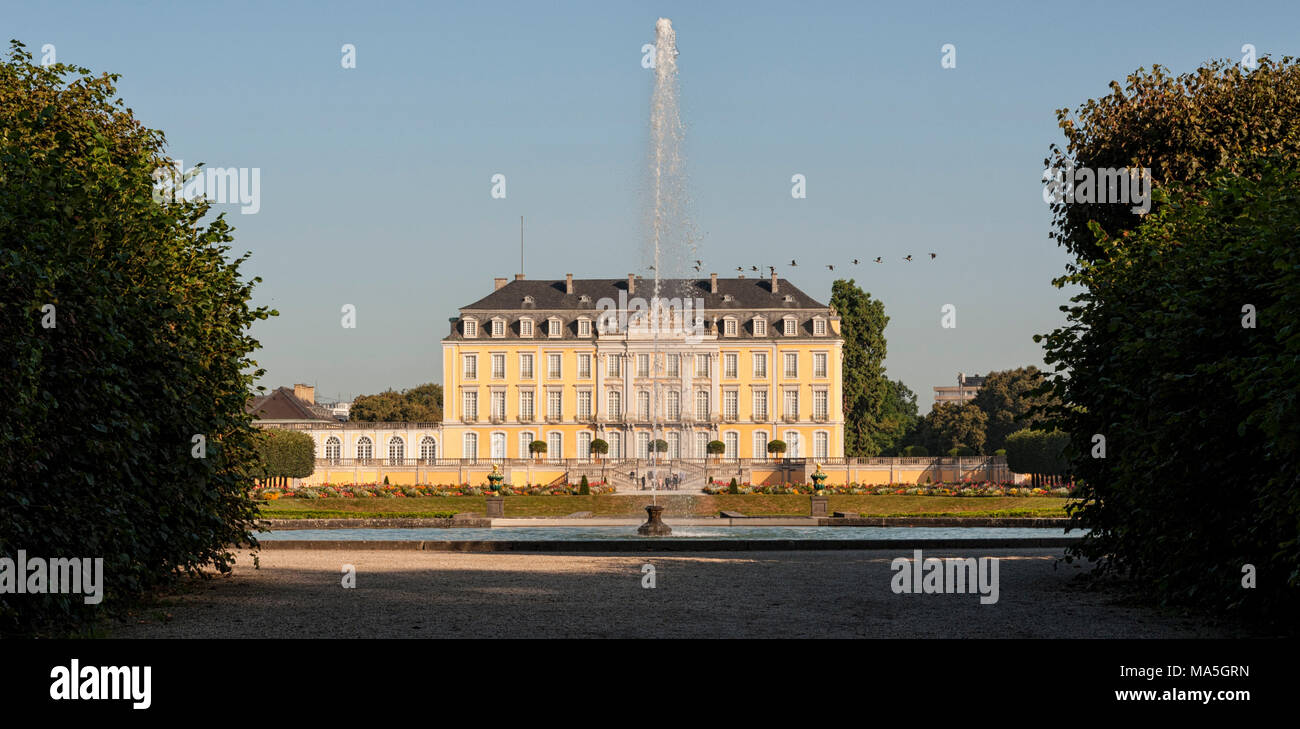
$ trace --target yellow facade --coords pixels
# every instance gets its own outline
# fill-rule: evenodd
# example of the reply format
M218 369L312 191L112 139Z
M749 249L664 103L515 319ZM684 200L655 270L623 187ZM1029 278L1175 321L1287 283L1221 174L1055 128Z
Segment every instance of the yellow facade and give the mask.
M704 458L706 442L717 440L727 445L726 458L767 458L766 442L778 439L786 442L788 458L830 458L843 456L842 345L836 313L802 295L788 307L746 293L752 285L774 300L781 292L774 277L771 284L755 279L714 280L695 313L706 323L702 330L651 332L631 315L628 325L617 326L619 309L598 310L593 296L581 296L584 281L498 283L497 295L484 300L489 305L466 307L443 343L444 391L443 456L453 458L528 458L530 439L548 442L547 458L586 458L590 440L598 438L610 443L610 457L642 457L655 435L668 442L668 457ZM563 285L572 308L521 309L539 284L556 290ZM709 298L731 303L743 298L779 305L711 308ZM589 289L598 293L611 283L602 280ZM558 321L561 334L551 335L550 322Z

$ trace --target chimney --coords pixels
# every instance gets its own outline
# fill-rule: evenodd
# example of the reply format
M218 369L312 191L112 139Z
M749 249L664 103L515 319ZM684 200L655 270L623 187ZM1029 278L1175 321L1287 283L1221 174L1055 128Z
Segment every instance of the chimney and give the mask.
M573 282L573 273L566 273L566 294L571 295L574 293Z
M771 275L771 292L774 294L778 293L778 276L774 270Z
M630 272L627 276L627 287L629 296L635 294L635 275Z
M494 278L494 291L502 288L507 285L508 279L503 277Z
M711 273L711 294L718 294L718 273Z
M314 404L314 386L310 386L305 384L294 384L294 396L310 404Z
M525 274L521 273L517 273L516 275L515 273L515 279L516 281L520 281L525 280Z

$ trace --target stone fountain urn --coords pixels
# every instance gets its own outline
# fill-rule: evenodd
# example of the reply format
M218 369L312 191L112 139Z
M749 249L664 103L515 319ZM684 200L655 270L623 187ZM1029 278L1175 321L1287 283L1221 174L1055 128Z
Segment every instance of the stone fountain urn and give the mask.
M655 504L645 506L648 515L647 522L642 525L638 528L638 534L645 536L669 536L672 532L671 528L662 521L662 516L663 506Z
M822 471L819 464L817 464L814 472L810 476L814 485L814 493L821 494L824 490L824 483L828 476L827 474Z
M489 483L489 488L493 493L493 495L499 495L504 477L499 470L499 466L494 464L492 472L487 475L487 479Z

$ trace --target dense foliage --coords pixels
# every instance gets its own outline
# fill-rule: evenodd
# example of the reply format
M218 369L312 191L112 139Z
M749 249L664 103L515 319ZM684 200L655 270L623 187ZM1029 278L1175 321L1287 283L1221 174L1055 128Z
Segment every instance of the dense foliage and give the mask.
M972 403L936 403L925 417L921 419L912 438L917 445L924 446L928 452L942 454L961 446L967 447L976 453L983 453L987 423L987 417L982 410Z
M885 374L883 362L887 353L884 331L889 319L884 312L884 305L857 286L853 280L836 280L832 286L831 306L841 318L843 411L845 420L845 456L874 456L881 453L883 440L887 446L892 443L887 434L897 429L897 424L886 421L885 404L891 394L891 385Z
M1057 412L1071 439L1072 470L1082 481L1083 503L1073 516L1091 531L1078 553L1100 561L1103 568L1135 576L1163 601L1292 618L1300 604L1300 438L1295 417L1300 378L1300 333L1293 322L1300 306L1300 184L1296 152L1300 147L1300 69L1290 60L1277 64L1265 60L1254 73L1217 63L1174 82L1158 74L1131 76L1127 93L1083 106L1080 125L1067 130L1073 155L1084 161L1120 160L1158 169L1157 207L1135 228L1136 219L1099 215L1084 231L1085 211L1070 211L1059 221L1057 237L1081 257L1058 285L1082 288L1067 309L1068 324L1045 337L1046 360L1058 368L1052 385L1064 404ZM1244 588L1242 579L1254 569L1257 587Z
M1067 476L1070 470L1070 464L1064 453L1070 441L1069 434L1059 430L1050 431L1033 429L1023 429L1009 435L1005 442L1008 468L1015 473L1054 477Z
M271 429L263 432L259 445L259 451L262 461L262 477L281 481L294 478L305 478L311 476L314 470L315 458L315 441L305 433L294 431Z
M0 391L0 555L13 558L19 550L44 558L103 558L106 590L100 610L112 610L183 571L195 571L208 564L227 571L233 558L227 548L250 536L257 510L247 491L257 463L256 432L244 408L258 371L249 356L257 346L247 327L274 312L249 307L252 283L239 275L243 258L229 258L231 229L221 216L203 225L205 202L154 202L152 171L166 165L163 133L143 127L116 97L115 77L61 64L41 68L16 41L8 60L0 65L0 352L7 381ZM79 595L0 595L0 633L62 633L86 626L97 614Z
M375 395L365 395L354 398L349 414L349 420L369 422L442 422L443 389L440 384L428 383L400 392L391 389Z
M1042 423L1045 417L1044 411L1051 401L1050 396L1040 392L1046 381L1042 372L1033 366L1010 370L990 372L972 401L974 405L983 411L987 419L984 450L988 453L1004 448L1008 436L1015 431Z

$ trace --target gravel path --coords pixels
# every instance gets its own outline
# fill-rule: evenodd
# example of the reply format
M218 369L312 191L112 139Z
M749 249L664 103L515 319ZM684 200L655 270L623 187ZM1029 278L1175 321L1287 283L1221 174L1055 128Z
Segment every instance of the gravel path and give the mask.
M197 583L113 633L118 637L278 637L888 637L1218 637L1225 633L1201 624L1120 603L1113 594L1085 589L1073 580L1081 567L1057 562L1061 549L1005 549L925 552L925 557L999 557L999 601L982 606L978 594L894 594L890 561L911 551L758 552L655 555L556 555L347 550L319 551L276 550L260 552L260 570L242 555L233 576ZM345 589L340 585L343 563L356 565L356 589ZM642 564L656 568L656 588L642 588Z

